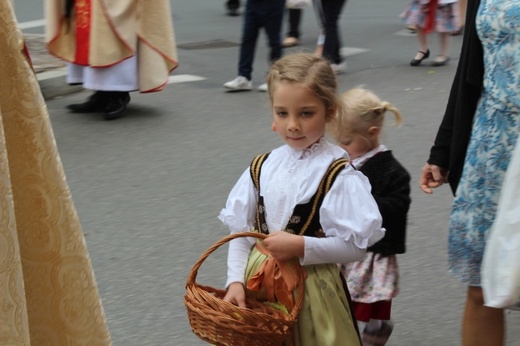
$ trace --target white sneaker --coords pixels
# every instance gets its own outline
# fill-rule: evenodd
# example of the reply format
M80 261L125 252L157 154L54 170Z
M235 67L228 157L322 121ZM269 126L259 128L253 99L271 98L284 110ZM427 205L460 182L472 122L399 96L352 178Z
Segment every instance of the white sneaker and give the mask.
M347 65L346 61L344 61L338 64L331 64L331 67L335 74L339 74L344 73L347 71Z
M242 76L238 76L233 80L225 83L224 86L226 88L235 91L248 90L252 90L252 82L250 81L246 78Z
M257 89L257 90L262 92L266 92L268 91L268 87L267 83L262 83L264 84L259 85Z

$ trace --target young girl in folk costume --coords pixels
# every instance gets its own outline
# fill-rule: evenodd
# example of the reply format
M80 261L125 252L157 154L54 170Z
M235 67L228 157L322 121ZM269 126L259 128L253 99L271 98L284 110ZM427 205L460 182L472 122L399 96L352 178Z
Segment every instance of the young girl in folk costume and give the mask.
M293 340L296 345L328 346L345 345L360 345L359 334L349 306L348 294L336 263L341 262L347 263L362 259L367 248L383 237L382 219L370 190L368 179L354 169L347 161L348 155L339 146L329 143L324 137L326 126L337 114L344 112L344 106L338 94L335 76L328 61L313 54L300 53L286 56L273 64L268 76L268 88L273 114L272 130L278 133L285 144L264 155L256 156L250 168L245 170L231 191L225 207L218 217L229 228L231 233L256 230L270 235L260 244L255 245L253 238L243 237L232 240L229 244L227 290L224 300L245 308L245 294L255 293L247 288L266 287L256 280L265 274L265 283L276 279L258 270L262 265L274 260L279 261L298 260L303 267L306 275L303 305L294 331ZM262 245L273 255L269 257L261 252Z
M396 255L405 253L405 235L408 211L411 202L410 195L410 176L406 169L395 159L390 150L379 141L386 111L394 113L398 125L402 120L399 110L388 102L383 102L370 91L360 88L355 88L346 92L343 96L349 112L340 114L330 125L330 131L339 144L348 152L353 166L367 176L372 186L372 194L376 201L383 218L383 226L386 230L384 238L370 247L362 261L341 266L350 290L357 320L366 323L362 336L363 345L384 345L392 332L393 325L390 320L391 300L398 294L398 266Z

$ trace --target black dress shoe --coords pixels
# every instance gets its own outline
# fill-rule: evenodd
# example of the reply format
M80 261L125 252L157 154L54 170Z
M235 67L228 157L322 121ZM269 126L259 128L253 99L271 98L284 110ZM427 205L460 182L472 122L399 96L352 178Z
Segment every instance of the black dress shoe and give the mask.
M95 91L88 99L86 102L79 104L73 104L67 105L67 108L73 112L79 113L83 113L100 112L105 110L109 102L110 92L104 91Z
M412 66L416 66L420 65L423 60L428 58L430 55L430 51L429 49L425 52L421 51L417 51L423 55L422 58L418 59L415 59L415 58L410 61L410 65Z
M122 116L127 106L130 101L130 97L129 92L110 92L110 98L107 106L106 107L104 116L105 120L111 120L116 119Z

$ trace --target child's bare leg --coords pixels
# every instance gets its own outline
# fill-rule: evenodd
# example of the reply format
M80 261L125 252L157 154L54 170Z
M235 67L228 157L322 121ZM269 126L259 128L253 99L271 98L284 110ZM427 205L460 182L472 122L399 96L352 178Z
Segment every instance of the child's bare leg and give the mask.
M421 27L417 27L417 33L416 31L417 38L419 42L419 50L414 58L418 60L423 58L426 53L428 52L427 35Z
M440 53L439 55L444 57L447 58L449 53L450 33L448 33L442 32L444 33L439 33L440 43Z

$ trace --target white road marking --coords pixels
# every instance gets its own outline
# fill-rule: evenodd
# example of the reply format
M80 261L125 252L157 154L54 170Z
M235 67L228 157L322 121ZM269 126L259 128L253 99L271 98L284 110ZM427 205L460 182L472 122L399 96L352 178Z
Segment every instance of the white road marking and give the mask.
M24 30L25 29L29 29L33 28L42 27L45 25L45 20L43 19L39 19L41 20L37 20L20 23L18 24L20 28L20 29Z
M345 57L359 54L364 53L370 51L369 49L358 48L352 47L342 47L340 50L340 54Z
M204 80L208 78L206 78L199 76L187 74L184 74L180 75L176 75L170 76L168 80L168 84L177 83L189 82L196 81Z

